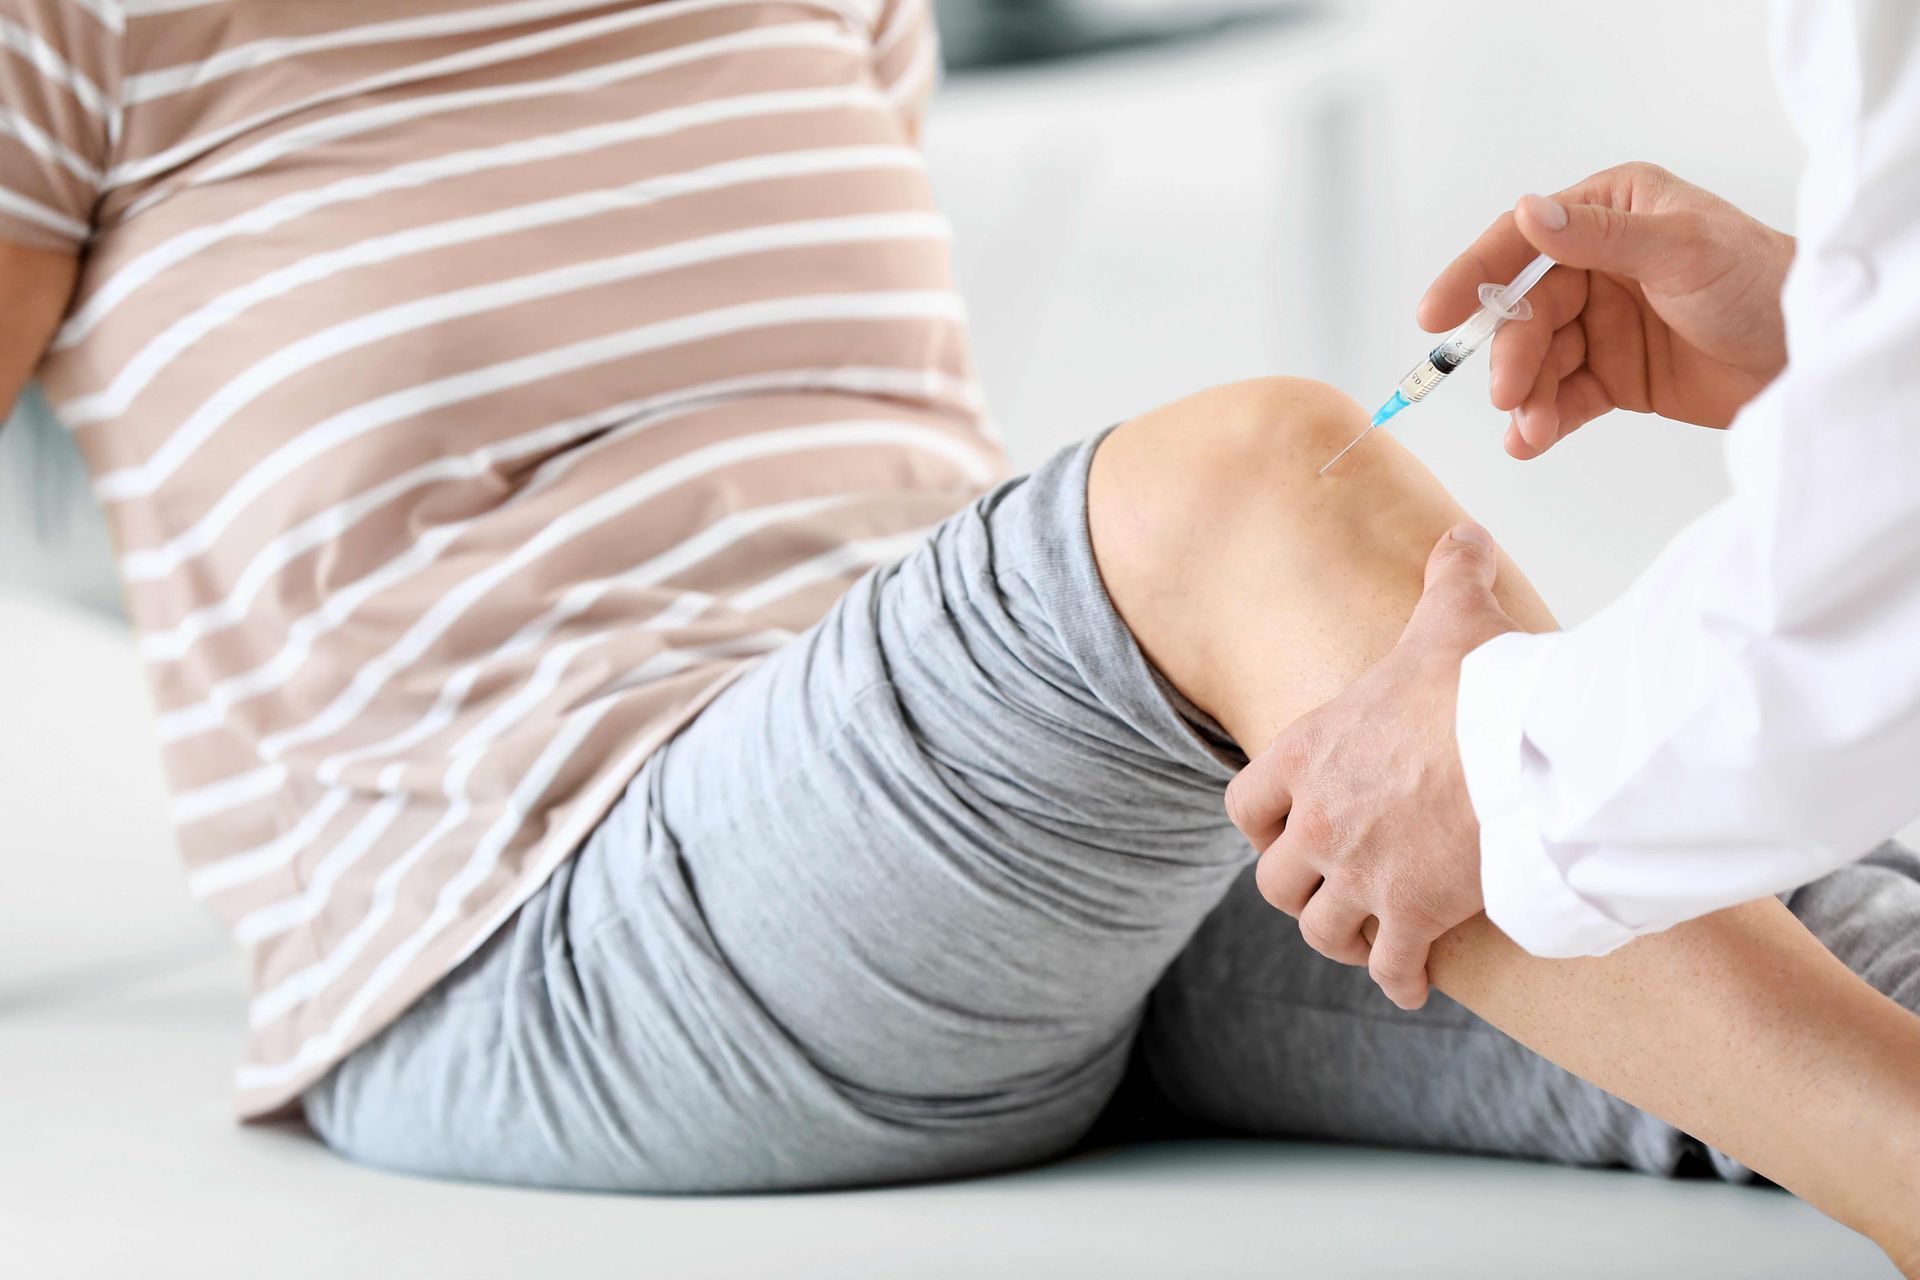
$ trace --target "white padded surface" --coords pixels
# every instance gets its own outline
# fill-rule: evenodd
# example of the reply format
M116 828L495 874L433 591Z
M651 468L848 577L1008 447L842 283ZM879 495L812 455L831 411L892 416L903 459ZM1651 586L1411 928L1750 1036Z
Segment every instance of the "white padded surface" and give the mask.
M1266 1142L1190 1142L1094 1153L1050 1168L958 1184L855 1193L736 1199L658 1199L558 1194L424 1182L356 1168L332 1157L297 1127L244 1131L229 1120L227 1083L242 1025L239 965L211 921L188 900L165 831L160 782L136 660L118 628L82 615L0 598L0 1254L5 1275L151 1278L406 1276L519 1277L983 1277L1595 1277L1886 1279L1895 1273L1869 1244L1781 1193L1510 1162Z

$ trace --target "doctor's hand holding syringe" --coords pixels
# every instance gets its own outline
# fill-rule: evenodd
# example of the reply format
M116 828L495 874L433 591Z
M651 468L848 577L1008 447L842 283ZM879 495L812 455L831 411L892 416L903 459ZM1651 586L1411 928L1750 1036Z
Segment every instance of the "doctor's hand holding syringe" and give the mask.
M1794 240L1757 222L1726 202L1651 165L1629 164L1606 171L1552 197L1528 196L1501 218L1435 282L1418 311L1423 328L1444 333L1439 345L1410 369L1364 430L1319 469L1323 477L1375 430L1425 398L1491 339L1495 349L1494 404L1514 414L1505 447L1517 458L1532 458L1587 421L1618 407L1721 428L1786 364L1786 350L1779 292L1793 258Z
M1676 421L1721 428L1786 366L1787 350L1780 294L1794 255L1794 242L1723 200L1652 165L1627 164L1601 172L1553 197L1526 196L1441 273L1418 304L1418 321L1428 331L1450 330L1475 310L1480 282L1507 278L1540 252L1560 264L1528 293L1533 316L1506 324L1492 341L1490 378L1491 403L1512 415L1504 446L1517 459L1535 458L1577 428L1614 409L1651 413Z
M1602 703L1563 694L1541 736L1557 737L1581 778L1566 793L1527 796L1543 754L1528 733L1531 692L1552 647L1566 651L1566 637L1521 637L1494 604L1489 582L1446 582L1472 559L1490 577L1493 560L1446 544L1430 569L1427 596L1396 651L1341 696L1290 728L1237 779L1231 812L1265 857L1263 884L1321 878L1320 892L1356 900L1378 921L1368 963L1385 994L1408 1008L1426 1000L1425 956L1434 938L1483 908L1529 950L1558 955L1603 951L1638 933L1819 875L1833 860L1800 852L1730 876L1692 874L1670 895L1672 866L1651 866L1652 881L1623 891L1624 912L1567 882L1571 860L1547 848L1547 827L1569 833L1566 815L1601 813L1625 786L1617 762L1631 771L1666 747L1664 713L1693 707L1712 692L1713 637L1699 643L1698 622L1656 599L1630 629L1627 646L1567 676L1592 688L1613 660L1617 682L1632 686L1651 664L1668 668L1652 693L1650 714L1630 695ZM1494 307L1483 282L1515 279L1528 308L1500 326L1490 342L1490 401L1510 415L1503 444L1514 458L1533 459L1588 422L1618 408L1723 429L1788 366L1783 290L1797 244L1723 200L1652 165L1628 164L1601 172L1551 197L1525 195L1434 279L1416 309L1422 328L1445 333ZM1404 746L1378 741L1383 723L1413 729L1438 758L1398 794L1385 760L1405 758ZM1285 819L1310 807L1333 821L1293 826L1351 833L1340 848L1315 848L1285 830ZM1645 623L1665 609L1664 623L1696 640L1644 652L1633 647L1657 636ZM1462 660L1502 654L1498 671L1469 682ZM1641 821L1655 832L1681 806L1669 795ZM1307 938L1332 959L1356 954L1350 939ZM1395 910L1394 900L1425 903L1417 920ZM1435 707L1434 724L1410 727L1416 708ZM1450 592L1472 603L1436 608ZM1694 604L1706 599L1697 587L1681 592Z

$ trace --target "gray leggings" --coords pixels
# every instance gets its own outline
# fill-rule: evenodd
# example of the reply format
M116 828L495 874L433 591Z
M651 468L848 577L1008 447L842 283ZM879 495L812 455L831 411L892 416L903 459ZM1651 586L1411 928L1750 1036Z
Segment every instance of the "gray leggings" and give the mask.
M1236 1130L1413 1144L1672 1171L1693 1147L1685 1136L1550 1065L1441 997L1418 1015L1396 1011L1359 971L1325 963L1251 890L1247 849L1223 816L1222 791L1240 761L1233 747L1152 671L1109 604L1094 564L1084 519L1089 442L958 513L917 553L864 579L817 626L739 681L647 765L593 838L483 949L304 1097L309 1122L333 1148L369 1164L428 1174L538 1185L652 1191L802 1188L960 1175L1049 1158L1081 1142L1127 1072L1179 1114ZM1795 895L1791 906L1848 964L1911 1008L1920 1008L1920 863L1892 847Z

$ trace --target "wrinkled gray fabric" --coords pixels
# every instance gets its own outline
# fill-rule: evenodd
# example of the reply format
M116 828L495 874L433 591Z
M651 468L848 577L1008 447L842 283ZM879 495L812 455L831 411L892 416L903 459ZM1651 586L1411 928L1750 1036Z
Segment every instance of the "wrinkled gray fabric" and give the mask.
M1232 889L1158 985L1139 1044L1143 1073L1181 1113L1242 1131L1517 1155L1581 1164L1622 1164L1651 1173L1669 1174L1698 1154L1722 1177L1743 1180L1750 1176L1741 1166L1545 1061L1436 991L1418 1013L1403 1012L1379 994L1364 970L1327 964L1306 946L1293 922L1267 908L1248 877ZM1920 1010L1920 856L1891 842L1863 859L1787 896L1789 908L1848 966L1909 1009Z
M1221 794L1239 760L1228 742L1152 672L1105 597L1087 538L1084 499L1091 441L953 516L919 552L862 580L819 625L744 677L651 761L575 858L460 970L305 1095L309 1122L333 1148L368 1164L447 1177L646 1192L802 1188L959 1175L1042 1159L1070 1148L1092 1125L1130 1065L1184 1115L1235 1129L1438 1146L1671 1171L1690 1145L1683 1136L1554 1068L1440 997L1421 1015L1400 1014L1356 971L1323 962L1250 889L1247 849L1225 819ZM1801 893L1794 905L1851 964L1920 1002L1920 893L1912 856L1885 850L1878 866L1851 868Z
M305 1096L310 1123L332 1146L371 1164L460 1177L579 1187L678 1190L802 1187L951 1175L1043 1158L1068 1148L1091 1123L1120 1078L1148 990L1248 859L1221 806L1235 762L1183 719L1106 600L1089 547L1084 508L1088 444L995 491L944 523L920 551L863 579L814 629L743 677L650 762L575 858L458 972Z

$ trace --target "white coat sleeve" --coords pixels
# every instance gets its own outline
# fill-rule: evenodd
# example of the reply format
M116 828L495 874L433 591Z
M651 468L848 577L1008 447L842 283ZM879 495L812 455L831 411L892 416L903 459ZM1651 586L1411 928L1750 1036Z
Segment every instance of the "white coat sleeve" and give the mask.
M1799 201L1799 249L1783 297L1790 355L1788 370L1738 415L1727 446L1734 494L1683 532L1621 598L1579 627L1546 636L1504 635L1470 655L1463 667L1456 724L1469 791L1482 824L1482 877L1489 916L1530 953L1547 956L1593 955L1699 915L1799 885L1856 858L1920 811L1920 6L1813 0L1783 6L1774 35L1784 93L1810 148Z

